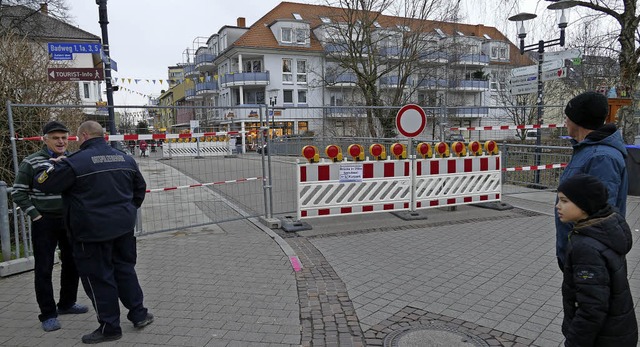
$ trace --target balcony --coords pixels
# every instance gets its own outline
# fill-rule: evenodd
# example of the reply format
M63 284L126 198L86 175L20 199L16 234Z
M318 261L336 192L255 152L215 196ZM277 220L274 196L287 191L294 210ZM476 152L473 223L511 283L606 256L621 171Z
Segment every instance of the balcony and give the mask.
M482 90L489 90L489 81L485 80L458 80L456 81L451 81L450 85L452 88L472 91L475 90L481 91Z
M379 55L388 59L399 59L401 55L402 56L406 57L409 55L408 50L404 50L404 52L403 53L403 48L399 47L384 47L379 50Z
M420 81L417 86L418 88L425 89L435 89L439 90L448 88L449 86L449 81L444 79L430 79L426 78L421 80Z
M401 80L399 76L384 76L379 79L381 87L386 88L396 88L400 87ZM413 79L409 76L406 81L404 83L403 87L408 87L413 85Z
M326 84L327 88L353 87L355 87L358 80L356 75L353 73L344 73L337 75L328 75L326 78Z
M196 93L196 89L194 88L190 89L186 89L185 92L185 99L188 100L196 100L201 98L201 96L198 96Z
M488 107L447 107L447 114L449 117L460 118L475 118L484 117L488 116L489 112Z
M448 62L448 56L446 52L440 51L429 51L431 52L421 53L419 58L421 62L421 63L428 64L432 64L439 65L444 64Z
M209 53L198 53L195 58L195 66L196 70L201 71L208 71L213 69L214 68L214 64L213 64L215 57L213 54Z
M203 95L217 93L219 92L218 84L217 81L198 83L197 82L195 89L196 95Z
M254 85L257 86L265 86L269 84L269 72L268 71L264 72L239 72L222 75L219 79L220 87L225 88L240 86Z
M449 60L451 64L456 65L476 67L481 67L489 65L489 57L483 54L465 54L455 55L450 56Z
M195 69L195 65L191 64L189 65L185 65L183 68L185 78L186 77L194 76L198 76L200 72Z

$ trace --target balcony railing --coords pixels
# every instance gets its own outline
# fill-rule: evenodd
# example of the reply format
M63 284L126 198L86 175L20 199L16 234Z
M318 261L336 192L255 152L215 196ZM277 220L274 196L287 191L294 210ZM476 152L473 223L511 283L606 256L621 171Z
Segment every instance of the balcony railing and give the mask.
M431 52L420 53L420 58L422 61L436 63L444 63L448 61L448 55L446 52L440 51L429 51Z
M184 75L184 76L197 75L200 73L195 69L195 65L191 64L190 65L186 65L183 67Z
M489 89L489 81L483 80L458 80L456 81L452 81L451 86L453 88L469 89L470 90L480 89L484 90Z
M207 53L202 53L195 56L195 65L197 69L201 68L205 66L213 65L213 60L214 62L215 57L213 54Z
M188 100L192 99L196 99L201 98L197 96L196 89L194 88L190 89L186 89L185 92L185 98Z
M327 87L338 86L342 86L353 85L358 82L357 76L353 73L341 73L343 74L335 75L329 75L326 77L326 81Z
M434 89L441 89L448 88L449 86L449 81L444 79L421 79L418 84L417 87L421 88Z
M265 72L239 72L222 75L219 80L220 86L223 87L239 86L246 85L269 85L269 72L267 71Z
M388 87L399 86L400 82L400 76L384 76L380 78L380 85ZM411 77L410 78L409 76L404 84L405 86L409 86L413 85L413 81Z
M489 57L483 54L462 54L460 55L454 55L450 56L450 62L454 64L471 65L489 65Z
M217 81L210 81L212 82L197 83L195 88L196 94L200 95L201 94L207 94L217 92L219 91L218 85Z

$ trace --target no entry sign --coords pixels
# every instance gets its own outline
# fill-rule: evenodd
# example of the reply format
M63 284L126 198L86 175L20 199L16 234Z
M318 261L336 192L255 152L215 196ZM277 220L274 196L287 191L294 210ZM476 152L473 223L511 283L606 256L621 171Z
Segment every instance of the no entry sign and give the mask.
M399 133L407 137L412 138L418 136L424 129L426 125L426 115L424 111L420 106L413 104L407 104L398 111L396 118L396 126Z

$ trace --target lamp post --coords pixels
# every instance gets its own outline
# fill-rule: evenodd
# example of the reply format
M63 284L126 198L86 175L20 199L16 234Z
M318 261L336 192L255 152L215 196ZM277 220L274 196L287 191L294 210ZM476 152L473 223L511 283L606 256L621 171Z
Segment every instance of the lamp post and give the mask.
M568 24L568 15L569 9L577 5L577 2L572 0L560 0L548 6L547 9L560 11L560 16L558 20L558 26L560 30L560 38L549 40L539 40L538 43L526 45L524 41L526 36L525 22L537 17L537 15L528 13L520 13L508 18L509 21L516 22L519 41L520 54L522 55L526 52L537 51L538 55L537 74L537 125L543 124L544 107L544 92L542 78L542 70L545 48L556 46L564 47L565 43L565 30ZM541 138L541 129L537 129L536 142L535 166L540 166ZM540 184L540 173L538 169L534 171L536 185Z
M99 23L101 27L102 39L102 46L104 54L104 74L105 76L108 116L109 123L108 127L110 135L115 135L116 133L113 93L114 89L111 80L111 64L109 47L108 32L107 27L108 23L107 8L107 0L96 0L96 3L99 7ZM116 146L116 141L111 141L112 148Z

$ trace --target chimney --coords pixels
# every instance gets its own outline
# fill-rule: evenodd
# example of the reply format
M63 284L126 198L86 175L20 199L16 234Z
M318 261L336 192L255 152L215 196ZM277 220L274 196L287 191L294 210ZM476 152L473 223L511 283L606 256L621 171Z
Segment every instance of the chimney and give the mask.
M243 17L238 17L237 20L237 26L242 28L246 27L246 19Z
M48 4L46 3L40 3L40 12L45 15L48 15Z

